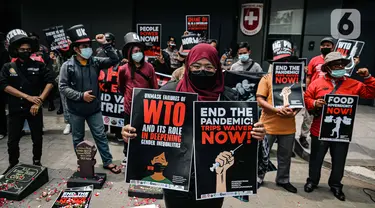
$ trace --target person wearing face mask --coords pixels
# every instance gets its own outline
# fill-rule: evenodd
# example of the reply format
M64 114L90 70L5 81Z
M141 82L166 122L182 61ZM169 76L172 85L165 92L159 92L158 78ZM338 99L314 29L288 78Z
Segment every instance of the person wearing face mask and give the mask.
M365 99L375 99L375 78L370 75L367 68L362 68L358 69L357 74L364 78L364 83L344 76L346 72L345 66L349 64L350 60L344 59L339 52L331 52L324 57L325 63L322 65L321 70L326 73L324 76L320 77L310 84L304 96L306 107L309 110L313 110L320 113L315 115L310 131L312 140L311 147L311 151L309 165L309 176L305 185L304 188L306 192L312 192L319 185L321 169L325 156L329 148L332 159L332 168L330 177L328 183L335 197L341 201L345 201L345 195L342 191L343 186L341 183L344 173L345 164L347 153L348 153L349 143L341 142L319 141L318 137L320 133L321 113L323 105L325 105L324 96L330 94L357 95Z
M31 54L36 52L39 48L38 42L28 37L24 30L16 29L11 31L7 35L7 39L9 43L9 53L15 60L4 65L0 74L0 90L4 92L8 95L9 109L9 133L8 144L9 166L6 172L18 164L20 155L19 142L22 135L22 130L25 120L28 121L31 131L31 138L33 142L33 164L41 166L42 146L42 135L43 117L41 107L54 85L54 78L44 63L31 59Z
M157 89L159 88L157 80L155 71L153 67L149 62L145 62L144 51L144 44L140 40L139 36L133 32L128 32L124 37L125 44L122 51L125 56L125 58L129 60L127 64L120 66L118 70L118 91L124 95L124 123L130 123L130 117L132 101L133 88L144 88ZM122 163L126 165L127 147L127 143L124 142L124 147L123 151L125 158Z
M309 63L307 67L306 85L306 89L308 88L309 84L320 77L324 76L325 73L321 70L321 68L324 63L324 59L326 55L334 50L334 42L333 38L329 37L326 37L321 40L320 45L320 50L321 54L312 58ZM313 118L306 109L303 109L303 121L301 125L301 133L299 139L300 144L305 148L309 148L309 144L307 140L307 136L308 136Z
M250 48L249 44L246 42L242 42L239 44L238 51L238 55L239 59L238 62L237 62L232 65L230 70L234 71L238 71L257 72L263 72L263 70L260 65L250 58L251 51Z
M123 56L121 50L118 50L115 48L116 44L116 39L114 35L115 34L109 33L111 32L106 32L104 35L109 45L110 44L111 44L120 60L121 61L123 60ZM103 47L99 47L96 52L98 57L107 57L107 56Z
M170 74L182 65L179 61L178 58L178 51L176 45L175 38L171 36L170 36L168 41L167 44L168 46L165 50L164 48L162 55L164 55L160 58L164 59L168 59L170 63L169 68L169 73L167 74Z
M184 92L197 93L199 101L239 101L239 94L231 89L224 88L224 75L220 67L220 63L217 50L208 44L202 43L193 47L187 56L184 74L183 78L179 81L170 82L163 86L161 90ZM164 190L164 197L166 208L184 207L205 208L218 208L222 207L224 199L222 198L217 199L201 200L197 201L195 198L195 180L192 167L191 184L190 182L189 192L181 192L169 190ZM129 124L123 127L122 134L125 142L136 137L136 129L132 127ZM264 139L265 131L262 123L258 122L252 132L253 138L260 140ZM194 139L192 138L184 138L187 139Z
M121 168L112 163L112 156L109 150L107 137L105 133L101 110L101 104L98 80L100 69L109 67L119 62L119 59L112 47L106 40L103 34L96 35L96 41L100 44L104 45L104 50L108 57L92 57L93 51L91 47L91 40L87 34L83 25L75 25L67 30L67 34L72 42L70 48L75 54L67 61L62 66L60 72L59 84L60 92L65 96L69 114L69 121L71 125L74 150L80 142L84 141L85 133L85 121L87 122L96 144L103 162L103 167L116 174L121 173ZM80 170L78 166L78 171Z

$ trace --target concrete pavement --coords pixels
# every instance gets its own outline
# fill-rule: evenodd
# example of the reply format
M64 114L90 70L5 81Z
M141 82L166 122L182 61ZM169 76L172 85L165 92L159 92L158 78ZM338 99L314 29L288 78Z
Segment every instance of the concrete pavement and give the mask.
M298 207L374 207L375 203L362 191L362 188L368 188L375 189L375 185L360 181L349 177L345 177L343 183L345 184L344 191L347 197L347 201L343 202L339 201L331 194L327 185L329 174L329 170L324 168L322 171L321 187L312 193L308 194L303 191L303 186L307 177L308 165L305 161L297 158L293 160L291 171L291 181L298 189L298 194L293 194L289 193L276 186L274 180L277 172L271 172L266 175L264 186L259 189L259 192L256 196L252 196L249 203L245 203L233 198L226 198L224 204L223 208L268 207L287 208ZM60 191L65 186L64 182L76 169L76 157L73 150L71 135L63 136L62 132L64 125L62 116L56 116L55 112L51 113L46 112L45 123L46 131L44 137L44 143L42 163L49 168L50 182L35 193L26 198L23 202L14 202L7 207L17 207L34 208L41 207L46 208L50 207L57 196L53 196L50 202L36 199L47 188L51 189L57 187ZM96 157L98 163L96 166L97 171L108 173L108 182L104 188L100 190L95 190L91 205L92 208L117 208L130 207L135 203L127 195L127 190L128 186L124 181L124 174L118 175L111 174L103 169L101 160L98 153ZM21 156L20 161L26 163L31 163L32 154L31 149L32 145L30 136L26 136L21 139L20 145L21 151ZM8 161L6 139L0 141L0 171L5 170L8 165ZM116 164L120 164L120 162L123 158L122 151L122 147L114 144L110 144L110 148ZM157 203L164 207L163 201L157 201ZM91 135L87 134L87 139L92 140ZM276 164L275 157L272 161ZM373 196L375 199L375 192Z

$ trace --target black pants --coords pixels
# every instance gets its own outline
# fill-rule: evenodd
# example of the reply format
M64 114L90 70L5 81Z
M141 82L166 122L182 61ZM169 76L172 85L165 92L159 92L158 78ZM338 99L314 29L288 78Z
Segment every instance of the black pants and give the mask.
M19 151L19 142L22 136L22 131L25 119L27 120L30 128L31 134L31 138L33 142L33 161L41 160L42 152L42 145L43 139L42 135L43 121L43 115L41 109L36 116L32 116L30 112L27 112L12 114L9 115L9 126L8 147L9 161L10 165L16 165L19 161L20 152Z
M130 115L125 114L124 119L124 125L130 124ZM125 157L127 157L127 153L128 143L126 142L124 142L124 147L123 152Z
M320 180L321 174L321 169L323 164L324 158L329 148L330 149L332 168L330 176L328 183L330 187L339 190L341 190L343 186L341 183L341 181L344 175L344 171L347 154L348 153L349 143L341 142L333 142L319 141L318 137L311 135L311 151L309 165L309 177L306 181L311 182L315 185L318 185Z
M7 133L7 119L5 110L6 104L5 102L6 98L3 94L3 93L0 92L0 135L6 135Z

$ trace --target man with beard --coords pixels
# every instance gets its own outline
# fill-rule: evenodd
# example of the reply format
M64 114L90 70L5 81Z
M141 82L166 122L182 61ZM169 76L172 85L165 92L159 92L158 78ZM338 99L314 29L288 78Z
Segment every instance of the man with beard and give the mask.
M17 60L4 65L0 74L0 90L4 91L8 94L9 104L9 136L8 143L9 165L7 171L18 164L20 155L19 142L22 136L22 129L26 119L29 124L31 132L31 138L33 142L33 164L41 167L42 145L43 137L42 139L43 116L40 109L53 87L54 82L54 78L44 63L31 59L31 54L39 51L39 45L37 41L29 37L23 30L15 29L8 33L7 38L9 45L9 54Z

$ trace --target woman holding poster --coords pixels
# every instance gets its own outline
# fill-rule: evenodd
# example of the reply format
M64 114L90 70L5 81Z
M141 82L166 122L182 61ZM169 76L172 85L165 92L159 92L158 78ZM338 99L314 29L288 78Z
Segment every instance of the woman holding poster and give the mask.
M183 92L198 93L198 101L211 101L226 100L224 101L238 100L238 95L232 91L225 90L224 85L224 78L220 63L216 49L208 44L201 43L193 47L186 59L186 64L183 78L179 81L170 82L160 89L165 90ZM195 183L190 183L189 192L180 192L168 190L164 190L165 202L167 208L183 207L206 208L221 208L223 203L223 198L196 201L195 196ZM127 124L122 130L122 134L125 142L136 137L136 129ZM260 140L264 139L265 133L262 123L256 123L252 133L253 138ZM195 180L192 177L191 182ZM194 177L194 173L190 176Z
M144 45L140 40L137 34L133 32L129 32L124 36L125 44L122 51L123 55L129 62L126 64L119 67L118 82L118 91L124 94L124 110L125 116L124 123L126 124L130 123L130 118L132 98L133 88L145 88L158 89L158 83L156 77L155 71L153 67L150 63L145 62L144 51ZM123 150L125 157L123 163L126 163L126 159L127 143L124 143L124 150Z
M375 99L375 78L370 75L367 68L362 68L357 71L357 74L365 78L363 83L345 76L346 71L345 67L350 61L343 58L339 52L330 52L325 58L325 63L321 69L326 75L317 79L310 84L305 94L305 103L308 110L314 114L314 119L310 130L312 139L310 160L309 163L309 176L304 187L305 192L312 192L317 186L319 184L321 169L326 154L329 148L332 159L332 170L328 183L335 197L341 201L345 201L345 196L342 191L343 185L340 183L343 177L346 158L349 146L349 142L329 141L320 141L318 138L321 132L321 126L322 115L321 117L322 107L327 104L323 97L328 94L347 95L345 96L356 95L366 99ZM341 120L336 119L334 123L341 123Z

